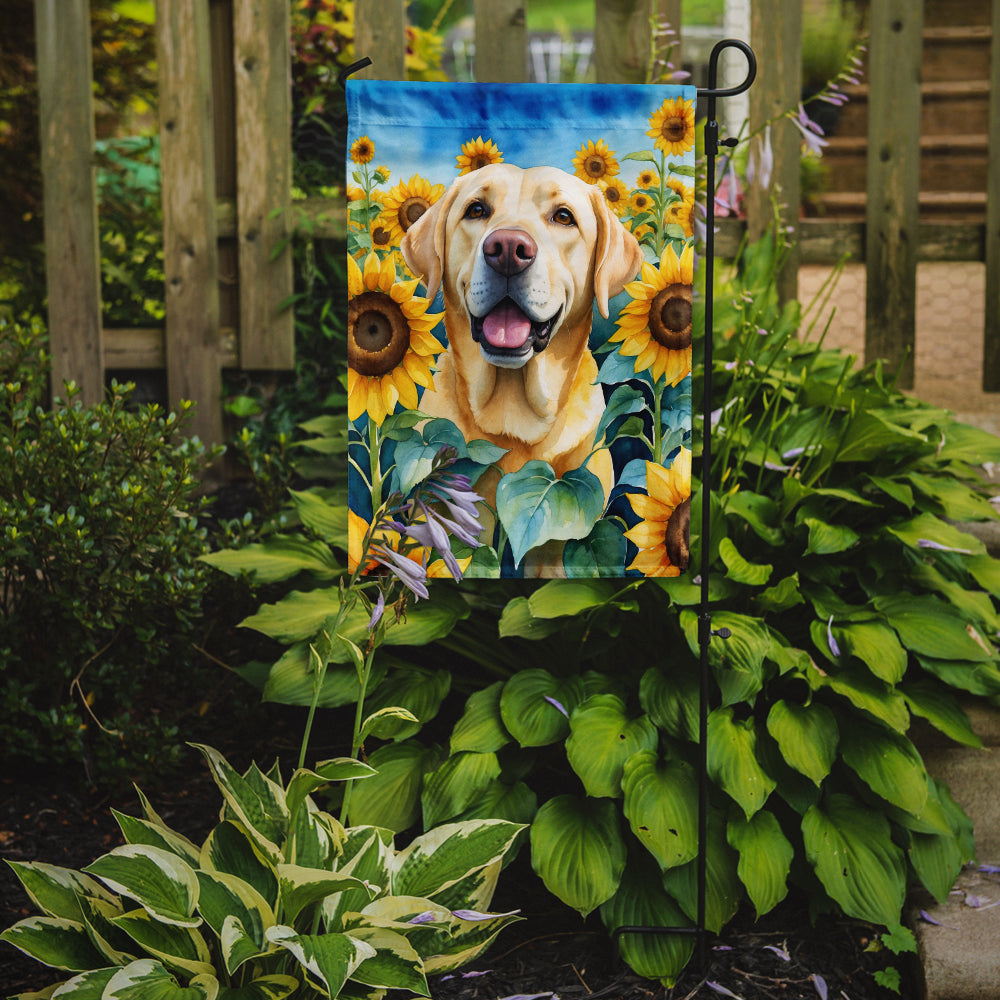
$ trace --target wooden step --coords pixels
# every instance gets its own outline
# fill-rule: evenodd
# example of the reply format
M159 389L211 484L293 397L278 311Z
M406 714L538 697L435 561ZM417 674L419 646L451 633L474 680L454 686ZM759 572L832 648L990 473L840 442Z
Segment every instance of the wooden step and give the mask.
M923 191L985 191L987 185L988 145L986 135L970 134L942 136L934 135L920 137L920 186ZM830 168L830 181L834 190L843 191L860 190L866 186L868 142L866 137L852 136L832 136L824 150L824 156Z
M964 134L988 132L990 86L987 79L970 81L936 81L921 84L921 135L945 135L959 131ZM869 86L865 83L845 89L850 101L842 108L835 135L840 136L867 135Z
M918 197L920 219L929 221L946 219L950 221L982 223L985 217L986 203L986 192L939 192L921 191ZM822 208L826 217L848 219L865 220L868 195L863 191L848 192L830 192L817 196L816 200Z
M950 26L926 27L923 33L923 51L921 63L921 77L924 83L963 80L988 80L990 75L990 51L992 32L990 25Z

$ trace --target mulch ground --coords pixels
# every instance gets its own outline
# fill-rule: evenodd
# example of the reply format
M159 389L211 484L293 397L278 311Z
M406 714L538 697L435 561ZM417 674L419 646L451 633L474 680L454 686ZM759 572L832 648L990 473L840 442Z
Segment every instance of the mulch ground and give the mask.
M754 1000L828 997L832 1000L886 1000L894 995L877 986L872 975L891 964L903 973L900 995L908 998L919 993L904 963L885 952L866 950L873 940L872 928L853 921L825 918L812 927L802 901L788 901L758 924L742 912L719 938L706 939L704 969L690 967L672 990L634 975L618 958L595 916L584 922L546 892L523 854L502 876L493 908L503 911L519 908L526 919L502 932L494 946L470 967L447 978L431 977L434 1000L497 1000L501 998L651 1000L685 1000L731 996ZM0 859L36 860L78 869L123 841L110 807L138 816L139 808L134 793L102 794L72 781L72 777L7 775L0 779ZM153 805L168 824L197 840L207 833L218 813L219 796L200 758L192 753L192 766L149 793ZM0 943L0 995L40 989L61 977L7 945ZM0 865L0 928L32 914L32 908L9 867ZM221 745L238 762L238 747Z

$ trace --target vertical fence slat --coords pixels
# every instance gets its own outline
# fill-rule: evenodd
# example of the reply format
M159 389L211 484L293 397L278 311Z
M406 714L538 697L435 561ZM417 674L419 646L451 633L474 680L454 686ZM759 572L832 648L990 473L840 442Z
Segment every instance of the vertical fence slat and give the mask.
M52 356L52 391L61 396L64 381L74 380L81 389L80 399L86 404L98 403L103 397L103 355L101 339L101 304L93 125L91 40L88 0L35 0L42 165L44 184L44 219L50 351Z
M652 0L651 13L658 27L667 27L675 33L671 35L662 34L658 36L654 56L654 70L669 58L675 71L682 70L682 0Z
M239 345L241 367L248 369L290 369L294 367L294 339L293 312L280 306L293 291L292 259L287 208L291 201L290 76L290 9L287 0L236 0L233 13L235 81L236 85L237 211L240 289ZM285 247L275 257L274 250L284 241Z
M168 395L171 405L185 398L198 402L192 429L203 441L216 443L222 440L219 340L218 262L215 191L213 125L208 4L203 0L161 0L157 5L156 33L159 74L160 127L164 230L164 265L166 280L166 344Z
M900 387L909 389L913 386L916 307L916 272L918 236L922 34L923 4L907 0L871 0L870 23L866 238L866 313L865 356L868 362L881 357L900 370Z
M360 59L367 56L373 60L373 65L356 73L358 77L388 80L405 80L405 33L406 21L404 0L355 0L355 58Z
M474 0L474 28L475 50L474 73L476 81L514 83L527 81L527 40L525 6L524 0Z
M594 62L597 83L646 83L651 45L650 19L658 0L595 0Z
M983 369L983 390L990 392L1000 391L1000 0L994 0L992 12L991 71L989 125L986 233L985 257L986 261L986 288Z
M749 92L750 126L751 132L799 103L801 94L801 62L802 6L799 0L781 0L777 3L751 5L751 40L761 72ZM794 124L786 119L780 119L773 124L771 133L774 156L774 167L767 190L755 182L747 194L748 231L751 239L757 239L766 231L774 216L771 200L776 200L780 206L781 225L792 228L793 244L777 277L778 294L782 302L797 298L799 258L799 224L801 135ZM739 123L730 123L730 132L734 132Z

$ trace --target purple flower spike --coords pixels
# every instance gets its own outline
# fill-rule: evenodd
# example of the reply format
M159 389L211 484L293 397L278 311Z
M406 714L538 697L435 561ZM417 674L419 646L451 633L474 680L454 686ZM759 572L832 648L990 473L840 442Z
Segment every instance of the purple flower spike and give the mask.
M407 923L413 925L418 925L433 922L436 920L436 914L432 911L426 911L411 918Z
M426 584L426 567L389 548L379 545L371 547L370 554L378 563L384 566L417 597L427 598L429 594Z
M823 147L829 143L822 137L824 133L821 127L809 117L800 102L798 114L789 113L790 119L798 129L809 152L821 157Z
M545 695L543 699L552 705L562 714L569 719L569 714L566 709L558 700L551 696Z
M827 1000L828 996L828 988L824 978L817 974L813 974L811 977L815 989L821 1000Z
M708 981L704 984L711 990L724 996L734 998L734 1000L743 1000L739 995L734 993L724 986L714 981Z
M921 538L917 540L917 547L971 555L971 550L967 549L948 546L929 539Z
M772 952L785 962L790 962L790 954L786 949L772 945L765 945L763 950L768 950Z
M832 613L828 621L827 636L829 648L833 656L839 658L841 655L841 650L832 633L832 626L833 616Z
M371 616L367 626L369 632L373 631L382 617L385 605L384 600L384 596L380 589L378 593L378 597Z

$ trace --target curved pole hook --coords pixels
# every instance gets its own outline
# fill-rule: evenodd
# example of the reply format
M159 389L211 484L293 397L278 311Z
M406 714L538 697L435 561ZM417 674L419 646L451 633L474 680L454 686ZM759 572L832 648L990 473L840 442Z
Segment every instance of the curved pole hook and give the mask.
M710 99L738 95L749 89L755 79L757 71L757 64L755 55L749 44L739 39L723 39L714 46L710 55L708 72L709 88L698 88L698 96L704 96ZM725 48L736 48L743 52L747 60L748 66L747 76L742 83L734 87L726 88L717 88L718 59Z

